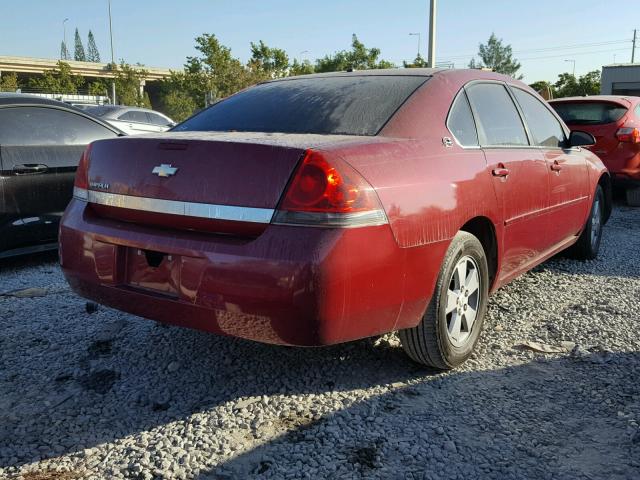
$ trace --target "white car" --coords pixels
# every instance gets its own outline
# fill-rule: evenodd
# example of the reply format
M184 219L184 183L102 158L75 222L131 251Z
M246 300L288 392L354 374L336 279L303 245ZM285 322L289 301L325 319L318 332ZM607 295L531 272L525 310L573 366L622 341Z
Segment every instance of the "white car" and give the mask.
M158 132L165 132L176 124L173 120L161 113L152 110L136 107L106 105L90 107L85 110L116 127L129 135Z

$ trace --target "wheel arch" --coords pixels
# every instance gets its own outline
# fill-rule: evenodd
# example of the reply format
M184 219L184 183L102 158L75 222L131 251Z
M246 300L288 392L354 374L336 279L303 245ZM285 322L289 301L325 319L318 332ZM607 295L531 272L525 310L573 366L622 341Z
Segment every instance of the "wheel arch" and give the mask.
M599 177L598 184L603 190L605 200L604 223L606 223L610 217L612 212L613 204L613 194L612 181L609 172L605 172Z
M467 221L459 230L464 231L472 234L480 241L486 254L489 274L489 291L492 291L498 277L499 259L498 239L495 227L493 223L488 217L482 216L478 216Z

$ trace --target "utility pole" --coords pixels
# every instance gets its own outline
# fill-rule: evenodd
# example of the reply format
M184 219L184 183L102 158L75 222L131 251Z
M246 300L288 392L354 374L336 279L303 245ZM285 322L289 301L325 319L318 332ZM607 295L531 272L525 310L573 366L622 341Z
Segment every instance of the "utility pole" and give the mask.
M565 62L571 62L573 65L573 72L572 74L574 78L575 76L575 67L576 63L575 59L566 59Z
M430 0L430 7L429 30L429 44L428 59L427 66L430 68L434 68L436 62L435 58L436 38L436 0Z
M418 37L418 41L417 56L420 57L420 52L421 34L419 33L409 33L409 36L416 36Z
M635 29L634 28L633 44L632 48L631 63L634 63L635 61L635 52L636 46L637 30Z
M111 56L111 62L113 71L115 76L116 65L114 57L113 38L112 27L111 4L111 0L108 0L109 27L110 34ZM115 77L112 80L112 104L115 105L116 103L116 92Z

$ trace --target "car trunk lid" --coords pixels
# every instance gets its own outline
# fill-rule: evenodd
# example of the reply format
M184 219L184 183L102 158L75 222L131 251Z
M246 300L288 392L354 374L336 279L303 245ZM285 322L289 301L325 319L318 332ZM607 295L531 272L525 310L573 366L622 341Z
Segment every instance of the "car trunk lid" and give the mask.
M93 144L88 172L89 188L89 202L97 215L119 220L164 227L246 235L257 235L266 228L294 170L306 149L314 146L353 141L363 137L328 135L303 135L230 132L190 132L124 138L111 141L100 141Z

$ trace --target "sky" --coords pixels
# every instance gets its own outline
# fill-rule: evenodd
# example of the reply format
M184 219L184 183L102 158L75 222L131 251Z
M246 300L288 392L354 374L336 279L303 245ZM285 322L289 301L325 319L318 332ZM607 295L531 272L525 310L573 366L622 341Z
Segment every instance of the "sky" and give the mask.
M250 42L265 41L266 45L282 48L293 58L313 60L326 54L349 48L353 32L367 46L381 49L382 57L400 65L416 56L419 38L408 33L420 33L420 52L426 55L429 0L117 0L111 0L115 57L128 63L179 69L189 55L195 55L194 38L203 33L212 33L240 59L246 61L250 55ZM574 71L578 75L601 68L605 64L630 62L633 28L640 30L640 13L633 14L629 2L622 6L600 0L438 0L436 61L453 61L456 68L465 68L478 49L478 44L486 42L492 32L513 48L514 56L523 65L520 72L529 83L539 80L555 81L558 73ZM66 17L66 34L68 49L73 53L74 29L78 28L85 44L88 31L92 29L103 61L110 60L107 0L21 0L18 5L14 0L0 0L0 55L58 58L63 37L63 22ZM640 37L635 60L640 62Z

